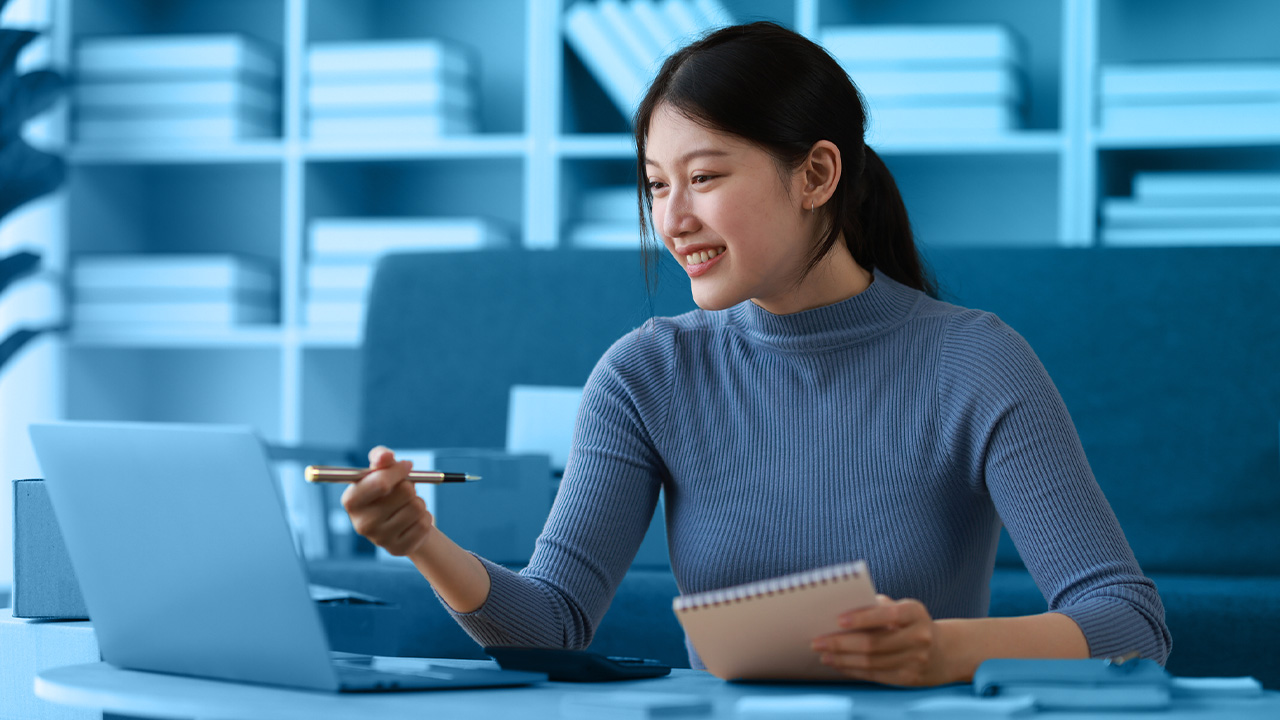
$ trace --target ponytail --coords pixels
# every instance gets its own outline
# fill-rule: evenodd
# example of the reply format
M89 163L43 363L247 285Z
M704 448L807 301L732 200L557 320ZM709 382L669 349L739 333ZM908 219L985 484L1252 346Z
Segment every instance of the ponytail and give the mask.
M931 297L938 299L938 292L933 282L924 272L914 240L914 235L905 205L893 176L878 154L869 146L863 145L865 161L861 176L855 183L857 190L852 196L852 205L843 227L846 243L855 261L868 271L878 268L886 275L901 283L922 291Z

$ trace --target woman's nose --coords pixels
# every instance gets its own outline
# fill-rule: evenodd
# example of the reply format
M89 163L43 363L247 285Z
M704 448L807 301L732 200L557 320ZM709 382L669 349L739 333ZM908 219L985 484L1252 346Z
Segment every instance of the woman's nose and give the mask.
M662 234L671 238L687 235L699 229L700 225L693 211L690 199L683 193L678 194L673 192L667 199L662 215Z

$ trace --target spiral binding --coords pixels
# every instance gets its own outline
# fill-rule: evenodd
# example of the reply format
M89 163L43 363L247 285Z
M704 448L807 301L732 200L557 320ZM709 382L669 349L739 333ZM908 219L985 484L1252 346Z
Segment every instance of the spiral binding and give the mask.
M771 579L710 591L676 597L673 602L673 608L677 613L709 608L787 593L865 575L867 571L865 561L860 560L811 570Z

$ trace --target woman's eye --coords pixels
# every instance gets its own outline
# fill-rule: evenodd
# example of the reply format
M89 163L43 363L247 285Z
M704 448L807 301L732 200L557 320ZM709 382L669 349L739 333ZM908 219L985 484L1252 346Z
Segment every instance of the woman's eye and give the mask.
M703 174L695 175L692 179L695 184L709 180L713 178L713 175Z
M650 192L656 191L664 187L663 183L659 181L649 181L648 186Z

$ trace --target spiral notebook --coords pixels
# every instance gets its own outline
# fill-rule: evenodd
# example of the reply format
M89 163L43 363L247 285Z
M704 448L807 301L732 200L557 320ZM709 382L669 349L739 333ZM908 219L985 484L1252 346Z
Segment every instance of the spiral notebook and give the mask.
M841 673L820 663L820 655L811 649L812 640L819 636L839 631L838 617L846 611L875 604L875 591L864 560L859 560L713 591L679 596L672 601L675 614L710 673L725 680L792 680L825 681L848 679Z

